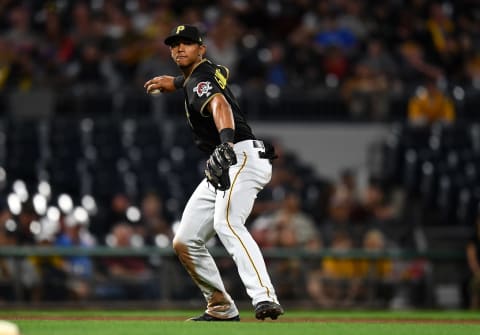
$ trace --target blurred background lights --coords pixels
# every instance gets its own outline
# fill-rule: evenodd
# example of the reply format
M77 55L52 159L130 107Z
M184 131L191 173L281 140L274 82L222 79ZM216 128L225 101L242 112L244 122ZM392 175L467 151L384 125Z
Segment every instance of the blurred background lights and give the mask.
M90 132L93 130L94 124L93 120L89 118L86 118L82 120L80 125L82 132Z
M28 199L29 195L25 182L21 180L16 180L13 184L12 188L15 194L16 193L17 194L21 202L26 202Z
M263 63L267 63L271 61L272 59L272 55L271 51L265 48L262 49L258 51L258 57Z
M142 236L137 234L134 234L131 238L130 240L131 246L135 248L139 248L144 246L144 240Z
M8 207L10 211L13 215L18 215L20 214L22 210L22 205L19 197L16 193L12 193L8 195L7 200Z
M10 219L7 219L5 223L5 229L9 232L15 232L17 229L17 224L14 220Z
M60 223L57 221L53 221L46 219L48 218L44 218L40 221L41 231L41 232L43 239L52 240L59 231L60 227Z
M158 234L157 236L156 234L154 241L155 241L155 245L161 248L164 248L169 246L170 242L170 240L167 235L163 234Z
M95 215L97 212L97 207L95 199L90 195L86 195L82 197L81 202L82 205L87 211L90 215Z
M6 180L7 175L5 170L4 168L0 166L0 184L4 183Z
M252 34L247 34L242 38L242 42L245 48L250 49L252 49L257 46L258 42L258 39Z
M42 216L46 214L47 206L47 200L45 196L37 193L33 198L33 204L35 212L39 215Z
M39 193L48 199L51 195L51 188L50 184L46 181L40 181L38 185L38 193Z
M35 235L37 235L41 233L41 229L42 229L40 222L39 222L35 220L31 222L29 226L30 232Z
M129 221L132 222L136 222L140 221L141 217L141 213L139 209L138 208L134 206L130 206L127 210L126 212L126 216Z
M465 95L465 92L463 88L459 86L455 86L453 90L453 95L455 99L460 101L464 99Z
M87 224L89 220L89 216L87 211L85 208L81 207L76 207L73 212L73 218L74 218L76 222L83 224Z
M105 244L110 247L115 247L117 244L117 239L112 234L108 234L105 239Z
M473 78L472 81L472 86L476 89L480 89L480 77L475 77L477 78Z
M67 194L61 194L58 198L58 205L62 212L65 213L70 213L73 209L73 202L71 197Z
M281 91L280 90L279 86L274 84L270 84L266 86L265 92L268 97L272 99L278 99L280 96Z
M334 74L330 73L325 78L325 83L327 87L331 88L335 88L339 85L339 81L338 77Z
M171 155L172 160L178 162L183 161L185 157L185 153L183 149L183 148L177 146L172 148L170 153Z
M61 214L59 209L58 208L54 206L50 206L47 210L47 215L46 215L49 220L54 221L59 221L60 219Z

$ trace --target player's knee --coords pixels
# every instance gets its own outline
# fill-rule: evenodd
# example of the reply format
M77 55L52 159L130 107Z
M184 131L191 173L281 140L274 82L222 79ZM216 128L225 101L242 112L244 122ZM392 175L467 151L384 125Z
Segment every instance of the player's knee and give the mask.
M175 236L172 242L172 246L174 250L177 254L181 254L183 251L187 249L187 243L180 237L179 236Z
M201 242L190 238L185 236L177 235L176 235L173 240L172 242L172 246L176 253L178 254L188 249L189 248L195 248L202 244L201 243Z

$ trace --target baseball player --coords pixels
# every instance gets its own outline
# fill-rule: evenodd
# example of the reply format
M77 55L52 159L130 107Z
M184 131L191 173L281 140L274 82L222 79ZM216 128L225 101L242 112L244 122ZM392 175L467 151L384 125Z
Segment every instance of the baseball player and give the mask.
M207 307L203 315L189 319L193 321L240 321L239 312L233 300L226 291L215 262L205 244L216 233L228 252L236 263L240 277L254 306L256 318L263 320L267 318L276 319L285 312L278 301L259 247L244 225L250 213L257 194L270 180L272 171L271 160L275 157L273 147L255 138L228 85L229 70L223 66L216 65L205 58L206 49L198 29L190 25L178 25L165 40L171 51L171 56L184 75L176 77L162 75L149 80L144 85L148 93L169 92L182 88L184 92L186 115L198 148L211 156L206 162L205 177L191 196L184 210L179 228L173 241L173 247L183 265L202 292L207 302Z

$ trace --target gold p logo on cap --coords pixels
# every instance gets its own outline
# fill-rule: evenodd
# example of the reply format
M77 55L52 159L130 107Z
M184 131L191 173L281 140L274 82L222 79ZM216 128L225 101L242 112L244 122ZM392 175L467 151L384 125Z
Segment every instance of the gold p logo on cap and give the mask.
M185 30L185 26L183 25L179 26L178 25L176 32L176 34L178 34L182 31Z

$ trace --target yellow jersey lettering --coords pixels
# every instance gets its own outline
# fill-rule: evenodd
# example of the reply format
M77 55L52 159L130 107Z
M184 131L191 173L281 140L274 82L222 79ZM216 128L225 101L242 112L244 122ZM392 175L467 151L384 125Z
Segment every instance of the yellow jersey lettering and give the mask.
M226 89L225 88L227 84L227 80L223 74L221 73L220 69L216 69L215 75L215 79L219 85L222 89Z

